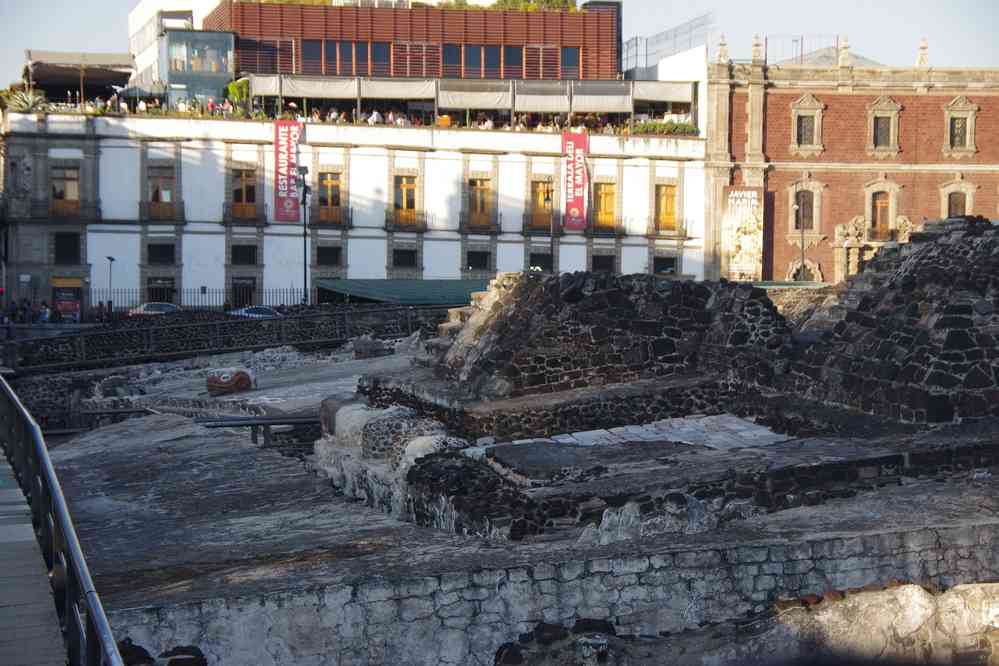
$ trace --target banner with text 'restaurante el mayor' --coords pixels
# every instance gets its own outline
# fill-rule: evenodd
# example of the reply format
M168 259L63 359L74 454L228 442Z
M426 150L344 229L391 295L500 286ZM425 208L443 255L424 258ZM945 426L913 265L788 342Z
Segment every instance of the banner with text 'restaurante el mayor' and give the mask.
M300 213L296 182L298 177L297 170L297 149L303 128L299 122L291 120L277 120L275 124L275 137L274 141L275 157L275 221L280 222L298 222Z
M588 175L586 167L586 158L588 150L588 135L583 132L562 132L563 171L564 175L565 203L563 222L563 227L568 230L581 231L586 229L587 224L588 182Z

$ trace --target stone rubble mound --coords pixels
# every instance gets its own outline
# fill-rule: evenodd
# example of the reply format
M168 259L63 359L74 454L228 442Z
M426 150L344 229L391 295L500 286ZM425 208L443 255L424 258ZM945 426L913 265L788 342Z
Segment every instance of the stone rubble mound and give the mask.
M724 349L725 353L708 356L726 359L724 364L733 364L743 350L776 351L789 342L791 330L761 289L725 281L697 283L665 280L646 275L615 276L607 274L577 273L548 276L529 274L503 274L457 336L437 367L442 376L470 389L477 398L502 398L545 393L645 379L695 374L704 370L700 361L705 348Z
M839 295L816 310L801 330L818 334L818 341L801 352L778 387L815 400L840 404L904 422L932 423L999 415L999 227L984 220L971 219L933 224L906 245L883 249L862 274L850 281Z

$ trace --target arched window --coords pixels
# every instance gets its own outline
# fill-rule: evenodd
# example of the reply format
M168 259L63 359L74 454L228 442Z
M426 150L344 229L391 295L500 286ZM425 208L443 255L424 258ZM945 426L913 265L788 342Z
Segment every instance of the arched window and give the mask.
M890 196L888 192L881 191L873 193L871 198L870 237L871 240L891 240L891 233L889 216Z
M797 192L795 196L795 204L797 207L795 221L795 230L811 231L815 228L814 223L814 195L813 191L803 190Z
M967 207L967 196L965 192L955 191L948 194L947 203L947 217L960 217L966 215Z

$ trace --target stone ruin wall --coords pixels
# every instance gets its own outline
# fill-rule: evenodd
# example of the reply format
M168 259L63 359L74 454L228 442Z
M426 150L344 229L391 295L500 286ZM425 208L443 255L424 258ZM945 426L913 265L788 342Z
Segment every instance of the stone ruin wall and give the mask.
M525 274L504 274L479 311L467 322L438 368L447 379L471 388L475 397L497 398L550 393L644 379L693 375L699 370L698 357L703 344L721 344L729 348L729 357L744 349L777 350L785 343L791 332L762 290L723 281L718 283L669 281L645 275L618 276L575 272L554 278Z
M858 588L892 579L943 588L999 576L999 525L989 524L821 539L794 544L737 544L644 554L639 543L629 554L609 550L606 557L545 562L540 550L533 565L490 566L487 558L475 573L432 573L420 578L377 577L312 590L309 594L294 592L149 609L140 608L111 612L111 626L129 628L120 634L156 654L176 645L198 645L212 662L252 663L267 666L314 662L364 665L429 663L491 666L501 647L533 632L541 622L571 626L582 620L604 620L614 625L619 636L660 636L767 610L780 595L792 598ZM259 636L269 636L262 651Z
M775 385L783 390L812 399L844 405L903 422L932 423L999 415L999 227L983 222L970 221L938 226L902 247L883 251L866 272L852 279L832 307L820 308L803 327L806 331L814 324L827 331L824 338L797 351L787 373Z

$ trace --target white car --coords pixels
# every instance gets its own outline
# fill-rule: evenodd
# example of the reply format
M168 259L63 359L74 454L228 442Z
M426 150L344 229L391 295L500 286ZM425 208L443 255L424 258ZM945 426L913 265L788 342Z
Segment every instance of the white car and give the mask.
M229 311L227 314L234 316L252 319L269 319L280 318L284 316L273 308L265 306L251 306Z
M152 302L150 303L145 303L128 311L128 317L139 316L159 315L181 311L181 308L175 304L163 302Z

